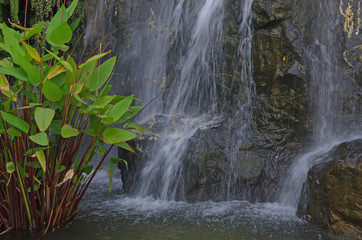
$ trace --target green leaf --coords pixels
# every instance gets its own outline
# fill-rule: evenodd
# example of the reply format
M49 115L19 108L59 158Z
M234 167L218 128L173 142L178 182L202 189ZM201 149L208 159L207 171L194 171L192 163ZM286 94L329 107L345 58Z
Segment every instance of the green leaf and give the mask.
M122 129L114 128L109 128L105 130L103 134L104 140L107 144L113 144L118 143L123 141L127 141L135 138L136 136L137 135L133 133Z
M48 28L46 32L46 39L48 42L50 44L54 46L58 46L58 44L52 41L52 39L50 37L55 30L64 22L68 22L67 21L69 17L65 8L63 4L62 8L61 6L58 11L54 16L49 24Z
M108 60L95 69L93 73L89 75L88 79L89 80L85 83L87 87L89 87L91 91L93 91L97 90L103 86L106 82L110 76L113 70L116 61L116 57L113 57Z
M36 143L37 144L41 146L47 146L49 142L48 138L46 133L42 132L39 133L35 135L29 136L29 139Z
M115 163L114 163L111 161L108 162L109 168L109 170L112 175L114 174L115 170Z
M125 160L121 159L122 158L116 158L112 157L114 158L110 158L110 160L113 164L117 164Z
M80 17L78 18L74 21L74 22L70 24L70 27L72 31L76 31L75 30L79 24L81 19L81 17Z
M133 101L133 95L130 96L122 100L113 106L107 115L113 118L113 122L115 122L119 120L125 113L128 109L132 103Z
M74 162L74 170L76 171L78 168L80 162L80 158L78 157L77 157Z
M50 132L55 133L53 134L61 135L62 121L63 120L53 120L50 125Z
M60 161L56 160L56 172L59 173L65 170L66 168L66 167L62 165L60 168L59 163L59 162Z
M80 65L79 64L79 69L80 69L89 64L90 63L91 63L105 56L111 52L112 51L108 51L108 52L98 54L89 58L86 62Z
M11 136L16 137L21 137L21 132L19 130L15 129L7 129L7 133Z
M68 8L66 8L66 12L68 17L71 17L72 16L75 9L78 3L78 0L74 0Z
M44 66L44 64L37 50L31 46L27 44L24 41L23 44L25 48L28 53L40 66Z
M13 62L10 61L11 58L7 57L9 58L5 58L0 61L0 66L3 67L13 67ZM1 42L0 44L1 46Z
M118 124L123 123L129 120L137 114L142 108L141 106L131 106L133 107L129 107L129 110L125 112L123 116L118 120L115 122L113 123ZM145 130L146 132L148 131L146 130Z
M7 162L6 164L6 168L7 172L11 174L12 173L15 171L15 166L13 162Z
M4 112L0 110L1 115L4 121L13 126L17 128L25 133L29 133L28 132L30 128L29 124L23 120L9 113Z
M76 80L75 73L77 69L77 66L74 60L71 56L68 56L66 60L67 64L68 62L69 64L73 70L74 71L67 71L66 74L66 83L70 84L70 85L75 83Z
M44 26L44 23L39 23L38 25L32 28L25 31L23 35L22 33L20 36L23 41L30 39L32 36L37 35L41 32Z
M82 91L84 88L84 84L80 83L76 83L70 86L70 92L75 95L77 95L82 92Z
M35 154L38 160L42 167L44 174L46 171L46 160L44 152L41 149L39 152L38 150Z
M15 49L11 48L11 55L15 63L21 66L21 67L26 73L31 84L36 87L37 86L40 84L40 72L36 69L34 65L29 62L25 57L20 55Z
M47 54L42 57L42 61L46 62L47 61L52 59L59 54L59 52L55 52L51 54L49 53Z
M7 93L2 92L9 97L8 98L5 102L2 103L3 107L4 105L4 110L7 111L11 110L10 109L10 106L12 102L13 101L17 102L17 94L23 89L21 88L15 93L13 93L10 91Z
M89 105L96 109L102 109L113 100L114 96L106 96L102 97L98 99L91 105Z
M104 146L103 142L98 142L98 146L97 147L98 152L101 156L105 156L103 155L105 154L107 150L104 148Z
M64 138L68 138L77 136L79 134L78 130L73 128L68 124L66 125L64 125L61 130L61 136Z
M51 79L57 76L62 73L67 71L67 70L63 65L59 64L59 65L54 66L47 74L46 78L49 79Z
M80 102L86 105L87 103L84 101L82 99L79 95L75 95L73 96L74 98L75 99Z
M97 116L103 124L108 125L112 124L114 122L113 117L108 116L104 115L97 115Z
M72 68L71 64L67 63L69 62L64 61L64 59L59 57L54 53L53 53L48 50L44 48L45 52L46 51L52 56L60 62L65 68L71 72L73 72L73 68Z
M111 85L105 85L100 94L99 93L99 97L103 97L108 95L112 87Z
M134 149L127 143L125 142L118 142L120 143L116 143L116 147L117 146L124 149L129 151L133 153L135 153Z
M13 33L18 33L14 31L14 30L7 27L5 23L3 23L2 26L2 31L4 36L4 40L6 48L6 52L7 50L10 54L12 52L11 49L11 48L15 49L23 58L25 55L25 53L19 44L19 39L16 37L15 37Z
M58 26L53 30L49 36L50 40L55 43L61 45L69 42L72 38L72 36L73 34L71 29L67 22L64 22Z
M34 186L34 192L38 190L40 186L39 184L35 183ZM31 192L31 188L29 186L27 189L27 192L31 193L29 192Z
M145 130L146 129L142 126L136 123L130 122L124 125L124 129L129 130L137 130L138 133L142 136L144 134Z
M51 123L55 115L55 111L54 110L49 108L45 108L37 107L34 114L36 123L40 131L43 132L47 130Z
M44 23L40 23L37 25L31 28L25 28L14 23L10 22L10 24L17 28L22 30L24 31L20 36L20 37L23 41L27 40L31 37L40 33L42 30L44 26Z
M20 68L6 67L0 67L0 73L7 75L13 76L18 79L24 81L29 81L27 74L23 71L24 70Z
M50 81L52 80L47 79L44 83L41 90L44 95L49 101L53 102L57 102L61 100L63 95L63 94L59 87L55 85L55 84Z
M78 182L78 175L75 175L73 178L72 183L75 184Z
M39 184L41 184L41 181L40 183L39 179L35 176L33 177L35 181Z
M83 174L84 172L87 176L88 175L92 172L93 168L93 165L88 165L83 168Z
M22 178L24 179L25 178L29 178L29 173L25 171L25 167L24 167L19 164L17 166L19 170L19 172Z

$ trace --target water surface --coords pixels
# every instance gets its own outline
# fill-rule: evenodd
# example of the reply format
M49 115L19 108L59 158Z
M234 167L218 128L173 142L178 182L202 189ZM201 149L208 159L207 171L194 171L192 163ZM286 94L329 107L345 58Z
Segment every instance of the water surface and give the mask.
M244 201L216 202L205 202L191 203L157 200L150 197L146 198L135 198L121 194L119 184L110 196L107 192L107 183L98 182L92 185L82 202L77 216L70 224L63 228L51 231L41 239L50 240L86 240L94 239L101 240L142 239L146 240L163 239L169 240L184 239L205 239L209 240L230 239L257 240L261 239L296 240L335 239L325 233L312 227L307 222L294 217L295 209L290 207L284 207L274 203L251 203ZM11 233L5 236L5 240L40 239L39 234L35 233L31 235L21 232L19 233Z

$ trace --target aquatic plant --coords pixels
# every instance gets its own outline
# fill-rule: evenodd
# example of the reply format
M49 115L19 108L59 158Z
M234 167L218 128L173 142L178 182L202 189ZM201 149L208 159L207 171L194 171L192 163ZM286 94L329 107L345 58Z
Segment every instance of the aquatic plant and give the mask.
M49 24L44 36L40 35L45 24L41 23L31 28L27 28L11 23L16 30L8 27L4 22L1 26L0 47L8 56L0 61L0 226L6 231L10 229L42 229L47 230L67 223L75 216L80 201L98 171L107 163L110 181L109 192L112 187L112 179L117 163L124 160L117 158L105 159L114 145L134 152L127 142L137 136L130 129L137 130L141 135L146 130L141 126L130 121L141 110L141 106L131 106L137 99L133 96L109 95L111 88L109 83L117 57L103 59L110 54L102 51L78 65L68 52L73 33L79 21L68 23L78 2L74 0L68 8L62 5ZM39 36L45 38L49 47L37 49L29 44L30 39ZM101 156L99 163L94 167L90 162L98 152ZM81 146L86 146L86 152L80 152ZM118 126L124 124L123 128Z

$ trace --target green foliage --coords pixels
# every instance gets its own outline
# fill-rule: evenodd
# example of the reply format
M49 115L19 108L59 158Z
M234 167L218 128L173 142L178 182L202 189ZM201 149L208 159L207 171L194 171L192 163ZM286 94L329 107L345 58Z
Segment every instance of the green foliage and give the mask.
M19 7L19 0L10 0L10 14L13 21L18 21Z
M2 22L5 20L3 14L4 11L7 7L10 11L10 14L11 20L17 22L19 19L19 0L0 0L0 22Z
M45 36L48 48L35 49L25 42L35 37L41 37L42 24L28 29L13 24L20 32L15 31L4 24L0 26L1 30L0 47L8 56L0 61L0 200L0 222L5 228L21 229L26 228L37 229L60 226L73 218L79 203L94 176L103 166L106 158L113 144L133 152L135 151L126 143L137 136L128 130L132 129L142 134L146 131L142 126L129 122L141 108L136 106L131 106L136 99L132 96L109 95L110 87L109 82L116 61L115 57L103 60L109 53L100 53L86 60L83 64L77 65L71 56L67 55L68 45L72 38L74 25L68 23L78 1L76 0L68 7L62 6L49 24ZM117 163L124 160L114 158L108 161L110 183L109 191L112 187L112 178ZM98 152L103 158L94 169L90 162ZM79 154L80 147L87 143L85 153ZM126 122L124 128L115 125ZM90 141L83 141L87 135Z

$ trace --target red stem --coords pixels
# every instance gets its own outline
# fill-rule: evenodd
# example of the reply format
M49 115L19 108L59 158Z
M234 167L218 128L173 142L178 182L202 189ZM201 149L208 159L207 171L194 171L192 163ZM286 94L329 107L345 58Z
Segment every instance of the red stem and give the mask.
M3 223L8 230L10 228L6 221L5 220L2 214L1 213L0 211L0 217Z
M26 0L25 9L24 24L24 28L26 28L27 18L27 14L28 0Z

